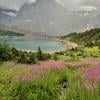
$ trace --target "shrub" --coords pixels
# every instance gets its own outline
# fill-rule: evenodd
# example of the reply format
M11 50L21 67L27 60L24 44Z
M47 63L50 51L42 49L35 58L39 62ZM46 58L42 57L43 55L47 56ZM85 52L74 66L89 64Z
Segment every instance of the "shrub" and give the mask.
M0 60L2 61L6 61L11 60L15 57L14 56L12 52L11 49L8 45L4 44L6 45L0 45Z
M9 45L5 44L4 45L0 45L0 61L5 61L14 60L18 62L18 63L22 63L33 64L37 63L37 61L39 61L51 59L51 55L50 54L42 53L41 49L39 46L38 51L37 53L28 52L30 53L27 52L18 50L14 48L9 47Z

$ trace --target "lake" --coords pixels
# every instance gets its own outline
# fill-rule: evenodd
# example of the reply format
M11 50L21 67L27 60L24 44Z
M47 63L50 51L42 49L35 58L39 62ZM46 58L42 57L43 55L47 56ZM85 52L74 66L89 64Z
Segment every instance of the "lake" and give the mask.
M14 48L22 50L26 50L33 51L31 50L36 51L37 51L38 47L40 46L43 51L48 51L46 52L53 51L61 51L66 49L65 45L62 43L58 41L54 40L41 39L37 39L23 38L18 38L20 39L16 38L6 38L6 42L12 47L16 47ZM2 38L0 38L0 42L1 44L4 43L4 39Z

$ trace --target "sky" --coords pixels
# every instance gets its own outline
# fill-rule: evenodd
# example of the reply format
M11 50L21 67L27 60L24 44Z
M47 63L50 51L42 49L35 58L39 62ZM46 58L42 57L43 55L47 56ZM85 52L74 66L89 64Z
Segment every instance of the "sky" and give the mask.
M90 6L93 6L88 4L90 3L91 5L91 2L100 1L100 0L54 0L56 1L61 5L67 9L67 10L71 10L75 9L79 7L83 4L85 4L85 6L87 2L87 5L87 6L91 8L89 9L93 9L94 8ZM35 0L0 0L0 7L11 9L17 10L18 11L23 4L27 2L28 3L33 3L37 1ZM85 8L86 10L86 7Z
M27 2L28 3L32 3L36 1L37 0L0 0L0 7L6 8L9 9L13 9L18 11L23 4Z
M66 8L69 9L73 9L80 5L80 2L84 1L82 0L56 0L56 1Z
M68 10L73 10L71 11L76 10L86 10L90 11L95 10L100 10L100 0L56 0L57 2Z

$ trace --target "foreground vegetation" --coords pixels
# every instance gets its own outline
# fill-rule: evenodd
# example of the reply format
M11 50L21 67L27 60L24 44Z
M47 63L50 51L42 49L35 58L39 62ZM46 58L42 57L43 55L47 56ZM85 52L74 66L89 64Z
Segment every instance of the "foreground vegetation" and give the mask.
M100 34L99 29L95 29L80 34L74 33L67 36L61 37L63 39L67 41L68 39L75 42L79 44L80 45L76 48L72 48L72 49L59 52L56 52L51 54L47 53L43 53L40 47L39 47L37 52L31 52L21 51L11 47L5 42L4 44L0 45L0 100L100 100L100 49L99 45L100 39L99 41L98 37ZM91 41L87 41L89 40L89 37Z
M76 48L72 48L72 49L59 52L55 52L56 58L62 60L67 61L65 60L70 61L76 61L80 59L80 58L91 57L100 57L100 49L98 47L86 48L88 47L82 48L83 47L78 47Z
M36 62L50 59L51 55L50 57L50 54L44 53L43 54L40 47L39 47L37 52L35 53L36 52L31 52L21 51L11 47L5 43L6 44L0 45L0 61L12 61L12 60L18 63L22 63L33 64L38 63Z
M39 64L31 65L21 64L17 64L13 62L9 62L1 63L0 66L0 100L100 100L100 66L99 59L95 58L85 58L80 61L81 62L76 63L73 66L73 63L66 62L54 61L39 62ZM86 62L87 61L89 62L82 64L82 61ZM93 65L88 65L91 64Z
M65 60L69 61L73 61L80 60L78 59L85 57L83 58L88 57L100 57L100 49L98 47L88 48L76 47L78 48L72 48L72 49L59 52L51 53L53 54L47 53L43 53L40 47L39 47L37 52L33 52L21 51L11 47L9 45L5 44L1 45L0 46L0 59L1 63L3 61L13 61L18 63L27 64L35 64L39 62L37 61L40 61L51 60L49 59L57 61L58 60L67 61Z
M7 45L0 45L0 96L0 100L99 100L100 98L100 94L99 96L100 90L100 50L98 47L90 48L77 48L60 52L56 52L55 54L46 54L42 52L40 46L37 53L27 52L16 50L15 48L11 48Z

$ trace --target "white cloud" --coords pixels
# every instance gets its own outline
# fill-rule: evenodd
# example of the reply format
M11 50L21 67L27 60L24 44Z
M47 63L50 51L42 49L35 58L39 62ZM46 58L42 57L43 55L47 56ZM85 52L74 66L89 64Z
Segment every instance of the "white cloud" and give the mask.
M26 2L29 3L33 3L37 1L38 0L0 0L0 7L8 8L16 10L19 10L22 5ZM74 6L75 6L81 2L82 1L84 0L54 0L57 2L61 5L65 7L66 8L74 8Z
M55 0L55 1L68 10L72 11L73 10L74 10L79 7L80 7L80 8L81 9L90 10L94 10L96 9L92 7L93 5L92 1L98 1L99 3L100 0ZM0 7L2 7L16 10L18 11L23 4L26 3L30 3L28 4L36 2L38 0L0 0ZM84 1L86 3L88 1L92 3L92 4L89 5L91 6L84 6L86 7L83 6L81 7L79 6L83 5Z
M23 4L27 2L28 3L33 3L37 1L35 0L0 0L0 7L11 9L13 9L18 11Z
M84 0L54 0L57 2L68 10L72 10L76 8L80 3L80 2Z

